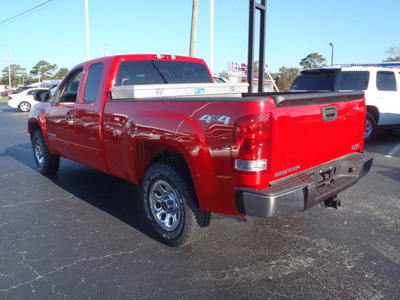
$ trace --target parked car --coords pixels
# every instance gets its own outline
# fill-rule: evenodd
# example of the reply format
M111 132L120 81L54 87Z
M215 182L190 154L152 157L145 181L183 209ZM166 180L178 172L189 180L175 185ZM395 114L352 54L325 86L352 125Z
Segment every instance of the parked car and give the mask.
M29 112L32 106L40 102L35 100L34 99L34 95L39 91L46 91L49 89L32 88L31 89L25 90L22 91L17 94L11 94L9 95L8 106L11 108L17 108L21 110L23 112Z
M215 83L229 83L229 81L225 78L222 76L217 74L213 74L212 76Z
M396 68L371 66L343 66L341 67L334 67L305 70L296 78L291 87L291 91L337 91L360 90L364 91L367 107L367 112L364 138L366 142L372 139L376 133L376 128L383 128L400 127L400 69Z
M19 87L11 93L16 94L17 94L25 90L32 89L32 87L28 86L21 86Z

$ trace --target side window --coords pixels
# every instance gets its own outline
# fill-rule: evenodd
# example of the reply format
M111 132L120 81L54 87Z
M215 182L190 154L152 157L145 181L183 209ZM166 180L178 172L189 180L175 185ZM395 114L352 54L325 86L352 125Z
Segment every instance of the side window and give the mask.
M83 102L86 103L94 103L96 100L100 83L102 74L103 72L104 64L102 63L96 63L98 64L93 64L90 68L87 76L85 89Z
M341 74L340 90L367 90L369 81L369 71L343 71Z
M33 95L35 91L36 93L36 90L31 90L33 91L29 91L25 94L28 95Z
M292 84L291 89L294 90L334 90L335 85L336 71L329 71L321 70L323 71L312 72L314 71L305 72L298 76Z
M384 72L382 71L377 73L377 80L376 85L377 83L377 89L381 91L396 91L397 89L395 75L393 72Z
M64 85L60 88L59 101L61 103L75 103L77 98L77 94L81 77L83 69L81 68L71 74Z

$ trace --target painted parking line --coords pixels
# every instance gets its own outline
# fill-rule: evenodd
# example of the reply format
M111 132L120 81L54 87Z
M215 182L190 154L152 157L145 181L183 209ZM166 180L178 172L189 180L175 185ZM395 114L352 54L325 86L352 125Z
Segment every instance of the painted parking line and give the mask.
M400 150L400 143L390 151L390 152L384 157L391 158Z
M10 115L15 116L25 116L29 113L26 112L25 113L23 112L19 112L17 113L13 113Z

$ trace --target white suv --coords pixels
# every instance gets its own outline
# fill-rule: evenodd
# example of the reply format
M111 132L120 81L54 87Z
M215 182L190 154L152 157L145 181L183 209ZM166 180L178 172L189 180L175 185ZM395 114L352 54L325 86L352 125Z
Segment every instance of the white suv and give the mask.
M8 106L11 108L17 108L21 110L22 112L26 112L30 111L31 107L36 104L41 102L34 100L34 95L39 91L45 91L49 89L33 88L31 89L24 90L16 94L11 94L9 95Z
M364 90L367 107L366 129L364 136L365 141L371 140L375 134L377 127L400 127L400 68L369 66L343 66L341 67L335 67L305 70L296 78L291 87L293 91L315 90L322 91L333 91Z

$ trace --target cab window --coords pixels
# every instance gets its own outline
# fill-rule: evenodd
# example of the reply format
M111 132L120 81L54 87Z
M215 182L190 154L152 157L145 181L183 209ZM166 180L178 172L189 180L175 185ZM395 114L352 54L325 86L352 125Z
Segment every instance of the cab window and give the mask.
M94 103L96 100L100 83L102 74L103 72L104 64L102 63L96 63L98 64L93 64L90 68L87 76L83 103Z

